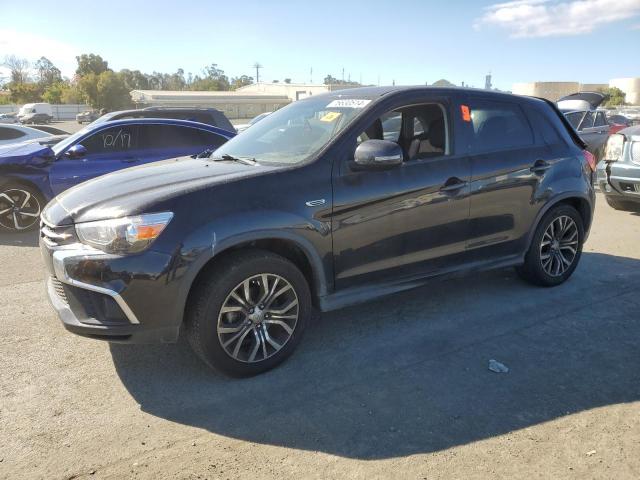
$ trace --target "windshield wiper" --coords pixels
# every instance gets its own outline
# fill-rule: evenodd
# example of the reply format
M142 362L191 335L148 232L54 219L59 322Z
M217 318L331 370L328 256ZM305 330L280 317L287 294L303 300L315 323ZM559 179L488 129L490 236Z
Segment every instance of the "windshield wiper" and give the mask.
M211 161L231 161L236 162L243 163L247 165L259 165L255 158L243 157L235 157L231 155L227 154L223 154L222 156L218 157L210 158Z

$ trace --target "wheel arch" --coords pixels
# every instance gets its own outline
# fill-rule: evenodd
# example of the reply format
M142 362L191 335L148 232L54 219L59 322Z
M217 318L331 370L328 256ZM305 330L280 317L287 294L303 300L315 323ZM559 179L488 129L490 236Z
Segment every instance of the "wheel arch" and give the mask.
M208 274L211 269L230 254L243 250L262 250L277 254L292 262L302 273L307 281L312 295L313 302L317 305L317 299L321 296L325 295L329 287L325 268L319 255L307 240L302 237L284 232L274 232L270 234L264 232L260 233L248 234L232 238L215 245L214 249L211 254L200 260L189 278L185 287L183 312L189 303L189 298L199 284Z
M582 218L585 235L585 242L593 219L593 213L592 202L588 197L581 193L573 192L569 192L558 196L549 202L539 211L534 223L528 234L525 252L529 250L532 241L538 226L543 217L553 208L559 205L564 204L569 205L576 209Z

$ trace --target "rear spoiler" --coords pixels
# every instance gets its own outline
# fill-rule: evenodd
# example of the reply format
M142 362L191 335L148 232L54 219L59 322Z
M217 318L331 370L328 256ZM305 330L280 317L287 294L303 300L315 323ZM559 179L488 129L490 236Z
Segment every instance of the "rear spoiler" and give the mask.
M583 150L587 148L587 144L583 141L559 109L555 103L547 99L540 97L533 97L545 102L555 113L557 115L576 145L583 149Z

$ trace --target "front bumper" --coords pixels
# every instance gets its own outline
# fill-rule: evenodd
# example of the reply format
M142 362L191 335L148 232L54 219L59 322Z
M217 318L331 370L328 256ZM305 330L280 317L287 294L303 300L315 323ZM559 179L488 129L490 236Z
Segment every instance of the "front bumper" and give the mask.
M139 343L173 342L177 339L182 317L177 300L178 290L169 279L172 262L169 255L153 251L146 251L136 255L124 256L111 255L78 243L56 246L50 245L46 238L40 238L40 247L48 271L46 284L49 300L67 330L79 335L116 342Z
M640 203L640 165L624 162L618 162L612 163L602 162L603 164L598 166L597 177L598 184L601 190L606 196L614 199Z

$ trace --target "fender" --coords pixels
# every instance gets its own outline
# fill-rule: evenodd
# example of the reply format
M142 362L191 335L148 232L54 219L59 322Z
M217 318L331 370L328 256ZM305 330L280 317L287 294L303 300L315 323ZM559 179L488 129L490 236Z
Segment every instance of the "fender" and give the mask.
M553 207L564 200L571 198L579 198L587 202L591 207L591 217L590 225L592 224L593 214L594 200L583 192L575 191L568 192L565 192L554 197L550 200L541 208L532 224L532 226L527 235L526 248L523 252L528 252L536 230L543 216ZM584 242L587 240L590 229L586 229Z
M240 223L237 218L219 218L202 227L185 241L182 251L178 255L189 259L187 269L181 276L181 286L176 306L178 314L176 318L182 318L188 295L197 276L208 262L225 251L244 243L261 240L282 240L294 243L305 255L311 267L315 286L314 296L325 296L332 287L333 275L331 257L331 233L329 223L315 219L307 219L289 212L275 211L260 211L248 216L243 216ZM254 223L254 228L248 231L242 230L249 224ZM266 222L270 225L260 226Z

